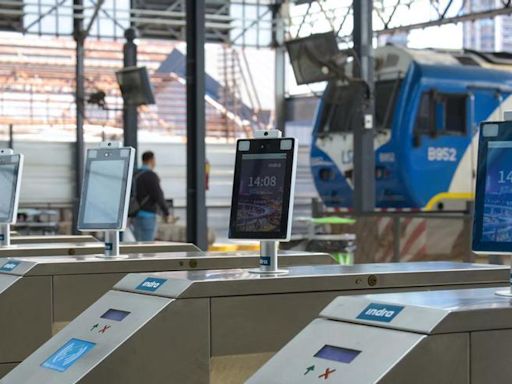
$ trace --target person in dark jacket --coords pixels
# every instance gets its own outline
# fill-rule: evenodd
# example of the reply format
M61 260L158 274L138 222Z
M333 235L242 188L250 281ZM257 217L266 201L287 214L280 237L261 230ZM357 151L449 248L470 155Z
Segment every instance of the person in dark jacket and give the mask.
M160 185L160 180L158 176L154 171L156 164L154 152L148 151L142 154L142 162L143 164L134 176L135 189L136 193L135 195L140 207L133 220L133 228L134 236L137 241L154 241L157 231L157 215L159 211L162 214L165 222L168 222L169 210Z

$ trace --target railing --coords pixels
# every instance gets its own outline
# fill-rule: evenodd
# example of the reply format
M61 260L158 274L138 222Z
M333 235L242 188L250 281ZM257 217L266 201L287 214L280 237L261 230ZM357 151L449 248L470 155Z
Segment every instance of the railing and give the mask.
M464 211L438 211L434 212L416 211L378 211L369 213L339 212L326 212L315 198L313 204L314 217L331 216L350 217L356 219L356 223L353 227L341 226L334 226L333 230L338 232L345 231L355 233L357 238L357 248L355 260L357 263L414 261L423 260L439 260L454 259L472 263L476 258L471 249L471 243L473 212L472 203L469 203Z

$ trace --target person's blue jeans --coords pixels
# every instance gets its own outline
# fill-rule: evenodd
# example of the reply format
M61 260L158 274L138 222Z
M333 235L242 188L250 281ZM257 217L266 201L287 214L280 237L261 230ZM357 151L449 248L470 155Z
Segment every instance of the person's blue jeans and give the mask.
M133 232L134 236L137 241L154 241L156 236L157 228L157 216L151 217L144 217L136 216L133 221Z

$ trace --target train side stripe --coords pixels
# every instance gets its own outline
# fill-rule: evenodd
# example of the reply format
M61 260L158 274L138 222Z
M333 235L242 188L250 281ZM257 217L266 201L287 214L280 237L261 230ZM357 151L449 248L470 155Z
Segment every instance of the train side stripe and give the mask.
M431 198L423 210L428 211L432 210L436 205L443 200L474 200L474 193L468 192L444 192L436 195Z

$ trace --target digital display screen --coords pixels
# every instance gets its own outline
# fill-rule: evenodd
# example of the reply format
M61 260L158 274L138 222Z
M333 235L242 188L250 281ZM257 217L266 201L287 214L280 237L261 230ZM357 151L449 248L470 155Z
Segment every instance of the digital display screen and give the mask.
M265 153L257 154L247 153L241 155L240 180L235 228L237 232L278 232L281 226L283 210L283 197L284 191L287 160L287 153Z
M6 223L11 221L14 208L15 197L17 180L17 173L18 165L10 163L4 164L0 164L0 222Z
M326 345L320 349L314 356L315 357L332 361L349 364L362 352L356 350L334 346Z
M119 310L114 309L110 309L102 315L101 318L120 322L121 321L125 319L130 313L130 312Z
M291 234L291 218L294 196L294 187L297 147L295 138L275 138L259 139L242 139L237 142L237 146L229 229L229 238L235 239L276 240L288 239Z
M123 208L122 203L124 193L125 174L124 170L125 166L125 160L111 160L107 161L98 160L91 161L86 189L83 221L85 225L92 224L119 223Z
M508 141L488 141L487 156L483 214L482 230L481 241L488 242L512 242L512 142Z

